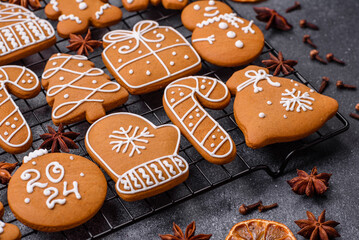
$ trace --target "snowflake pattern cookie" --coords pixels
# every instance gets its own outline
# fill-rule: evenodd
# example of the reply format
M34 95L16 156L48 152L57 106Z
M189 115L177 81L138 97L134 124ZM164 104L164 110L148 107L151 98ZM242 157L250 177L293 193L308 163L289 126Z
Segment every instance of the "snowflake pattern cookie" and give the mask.
M15 102L13 100L11 94L24 99L33 98L40 92L41 88L39 80L35 73L28 69L27 68L13 65L9 65L0 67L0 147L4 149L7 152L14 154L24 152L29 149L32 143L32 136L30 128Z
M1 220L4 214L4 208L2 203L0 201L0 239L3 240L20 240L21 238L21 233L18 227L17 226L12 224L6 223L2 221Z
M49 22L43 19L38 18L34 13L18 5L0 2L0 65L8 64L38 52L51 46L56 43L55 31Z
M234 114L237 124L244 134L247 146L254 148L259 148L273 143L286 142L298 140L308 136L316 131L325 124L325 122L334 116L338 109L338 105L337 101L329 97L322 95L300 83L290 79L273 76L269 74L266 68L255 66L248 66L245 69L238 71L228 80L227 85L233 95L236 95L234 106Z
M150 5L157 6L161 3L162 3L163 7L167 9L179 10L184 8L188 3L188 0L122 0L122 3L125 9L130 12L137 11L145 10L149 5L150 3L152 4Z
M80 121L84 119L92 123L106 114L106 112L111 110L127 101L128 96L128 92L117 83L110 80L110 77L104 73L104 71L98 68L94 68L94 64L84 56L63 54L58 53L53 55L46 64L42 77L42 85L47 91L47 101L49 105L53 107L52 116L53 122L57 125L61 123L68 124Z
M168 190L172 188L186 180L188 176L188 163L178 153L180 138L180 131L176 126L167 124L166 125L156 126L146 119L138 115L123 112L109 115L102 118L93 124L89 129L86 135L85 142L86 148L89 154L110 176L116 183L116 191L121 198L127 201L135 201L153 196Z
M171 27L165 26L159 26L157 22L145 20L139 22L134 26L133 31L119 30L112 31L106 34L103 38L104 50L102 54L103 61L109 71L121 85L125 87L131 94L145 94L163 88L172 81L178 78L196 73L201 69L201 60L199 56L189 43L181 34Z
M60 37L66 38L72 33L82 33L86 32L89 27L92 26L99 28L105 27L113 25L117 23L121 20L122 16L122 12L119 8L109 4L107 0L50 0L50 2L46 5L45 9L45 13L49 19L54 20L58 20L57 31Z
M185 7L182 12L181 15L181 20L183 24L188 30L193 31L196 27L197 24L200 23L205 20L227 13L231 13L233 12L231 8L226 4L220 1L208 0L204 0L202 1L197 1L193 2Z
M84 223L93 217L101 207L105 199L107 191L107 182L101 170L92 162L85 158L71 154L63 153L49 153L44 149L39 149L24 157L22 166L15 172L10 181L8 188L8 200L10 208L19 221L31 228L36 230L48 232L53 232L71 229Z
M210 162L216 164L224 164L232 161L235 157L236 151L236 147L232 139L229 135L206 111L203 107L215 109L221 109L227 106L230 101L230 94L225 84L218 80L213 78L197 76L180 79L170 84L165 90L163 97L163 106L168 116L175 125L178 126L182 133L203 157Z
M256 59L261 53L264 46L264 37L261 31L253 22L239 17L234 13L225 13L205 20L197 24L192 36L192 45L203 59L215 65L226 67L233 67L245 65Z

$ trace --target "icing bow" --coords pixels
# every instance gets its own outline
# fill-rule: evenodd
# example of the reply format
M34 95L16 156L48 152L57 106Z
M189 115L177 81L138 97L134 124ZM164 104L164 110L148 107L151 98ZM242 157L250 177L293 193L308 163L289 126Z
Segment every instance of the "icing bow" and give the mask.
M135 40L136 42L134 47L132 48L128 45L121 46L118 50L120 54L127 54L132 52L136 50L139 46L141 41L148 49L147 43L157 43L163 41L165 38L164 34L158 33L156 35L155 29L158 29L159 23L152 21L141 21L134 26L133 31L122 30L118 30L112 31L108 33L103 37L103 41L108 43L112 43L110 46L117 42L123 42L129 40ZM152 31L153 29L156 39L149 39L143 36L146 33Z
M257 92L263 91L263 88L257 86L258 82L262 80L267 80L268 83L273 86L278 87L282 85L278 82L274 82L269 78L273 76L271 75L266 73L266 71L262 69L261 69L257 71L253 70L250 70L246 72L245 71L245 76L250 79L237 86L237 90L238 92L242 90L251 84L253 84L254 89L254 93L259 93Z

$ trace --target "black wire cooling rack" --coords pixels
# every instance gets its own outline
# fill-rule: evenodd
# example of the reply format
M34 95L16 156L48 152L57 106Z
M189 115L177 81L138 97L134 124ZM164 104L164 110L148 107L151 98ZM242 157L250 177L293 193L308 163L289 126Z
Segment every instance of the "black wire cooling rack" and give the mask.
M349 127L347 120L339 113L317 132L302 140L290 143L276 144L257 150L252 150L245 145L244 137L236 125L233 114L233 97L231 104L223 110L206 110L229 132L237 147L237 156L235 160L228 164L221 166L211 164L204 160L185 138L181 138L180 153L188 162L190 167L190 174L188 180L171 190L154 197L135 202L125 202L118 197L115 190L115 184L105 173L108 183L108 193L103 207L95 217L81 226L74 229L58 233L44 233L35 231L18 222L10 211L7 200L7 187L0 184L0 201L5 205L5 214L2 220L18 225L24 238L29 239L90 239L99 238L112 233L128 225L135 223L168 207L191 198L225 184L252 172L262 170L271 176L276 177L284 172L293 155L346 131ZM16 155L11 155L0 149L0 161L15 162L21 163L24 156L38 148L42 141L38 136L45 132L48 125L54 126L51 120L51 109L46 102L44 89L36 98L27 100L13 98L32 129L34 141L31 149L25 153ZM120 6L124 14L123 19L119 24L103 29L92 29L92 35L94 39L101 39L104 34L111 30L120 29L130 29L139 21L146 19L158 21L160 25L168 25L174 27L190 41L191 33L182 25L179 11L167 10L161 7L152 7L144 11L131 13L124 10L119 0L111 0L110 3L116 6ZM111 112L127 111L141 115L158 125L170 123L162 105L163 90L145 95L137 96L130 96L128 102ZM26 66L34 71L40 78L47 60L52 54L60 52L68 53L68 41L59 37L57 43L52 47L22 60L15 64ZM204 75L218 78L225 82L232 74L241 68L221 68L203 61L203 69L196 75ZM66 130L80 132L81 136L76 141L80 148L70 152L89 158L84 145L84 136L90 124L84 121L66 127ZM101 56L102 48L89 55L90 60L109 74L102 61ZM253 64L261 65L260 60L267 57L269 51L277 56L277 52L267 41L260 57ZM301 82L309 87L315 89L300 73L296 71L288 77ZM43 8L50 0L41 1L42 7L34 13L41 18L46 18ZM57 22L52 22L55 28Z

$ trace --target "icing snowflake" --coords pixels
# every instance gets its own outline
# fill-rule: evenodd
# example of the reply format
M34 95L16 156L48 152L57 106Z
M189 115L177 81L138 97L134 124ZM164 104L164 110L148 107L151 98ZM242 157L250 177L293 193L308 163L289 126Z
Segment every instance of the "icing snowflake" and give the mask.
M281 104L285 107L286 107L286 111L293 111L297 104L296 112L301 112L301 110L305 111L309 110L313 110L314 109L310 106L315 99L311 97L310 96L308 92L303 92L305 93L301 94L301 91L297 91L294 87L290 92L287 88L283 94L282 92L282 96L289 96L287 97L282 97L280 103Z
M111 141L110 144L114 144L112 150L114 150L118 153L121 149L123 145L124 147L121 153L126 153L129 149L131 144L132 145L132 149L128 157L132 157L136 151L140 155L141 154L141 150L146 149L146 147L137 144L142 143L148 143L149 141L142 138L147 138L154 137L154 135L149 132L147 127L144 128L143 131L138 134L138 132L140 128L136 126L131 136L128 135L131 131L133 127L129 126L128 130L126 130L122 127L120 127L120 131L114 131L111 133L115 135L113 135L108 136L111 138L118 139L118 141Z

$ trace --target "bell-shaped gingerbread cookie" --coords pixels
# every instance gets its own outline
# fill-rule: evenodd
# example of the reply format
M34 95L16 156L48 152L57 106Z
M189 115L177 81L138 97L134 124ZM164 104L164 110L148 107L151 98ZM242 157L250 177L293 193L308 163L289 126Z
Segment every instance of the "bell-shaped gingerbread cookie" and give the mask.
M234 106L234 114L237 124L244 134L247 146L254 148L260 148L273 143L286 142L298 140L310 135L316 131L325 124L325 122L334 116L338 108L338 103L334 99L320 94L300 83L290 79L273 76L269 74L267 69L256 66L248 66L245 69L235 72L232 77L228 80L227 85L233 95L236 95Z
M5 223L2 221L1 220L4 213L4 208L2 203L0 201L0 240L17 240L21 239L21 233L18 227L15 225L7 223Z
M127 201L133 201L142 199L156 195L170 189L186 180L188 176L188 164L178 153L180 138L180 133L178 128L173 125L168 125L156 126L146 119L138 115L123 112L109 115L100 119L91 126L87 132L85 142L87 150L90 155L110 176L116 183L116 190L119 196Z

